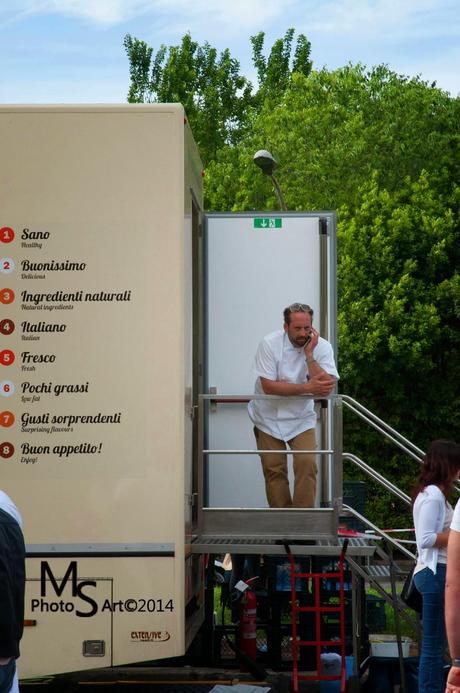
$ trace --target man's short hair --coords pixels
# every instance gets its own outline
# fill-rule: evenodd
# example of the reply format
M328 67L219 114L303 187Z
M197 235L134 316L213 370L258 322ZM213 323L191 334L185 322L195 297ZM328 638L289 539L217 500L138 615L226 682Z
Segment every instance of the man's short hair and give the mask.
M314 311L309 305L304 303L297 302L293 303L284 309L283 314L285 324L290 324L290 317L291 313L302 312L309 313L313 320L313 315Z

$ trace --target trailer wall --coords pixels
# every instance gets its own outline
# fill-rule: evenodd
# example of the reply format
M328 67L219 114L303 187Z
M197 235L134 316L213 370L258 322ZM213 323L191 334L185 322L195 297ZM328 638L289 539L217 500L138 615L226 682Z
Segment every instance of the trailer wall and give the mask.
M126 105L122 106L0 107L0 150L3 163L0 184L1 287L0 319L14 328L0 333L3 360L0 366L1 410L11 414L15 423L2 428L3 454L0 460L0 485L20 507L28 549L26 617L33 625L25 629L20 667L22 677L182 655L185 648L185 602L192 597L191 577L199 569L188 566L188 587L185 591L185 527L191 475L189 468L192 430L190 419L193 350L190 305L192 293L192 194L197 211L201 205L200 163L180 105ZM198 596L193 611L201 611Z

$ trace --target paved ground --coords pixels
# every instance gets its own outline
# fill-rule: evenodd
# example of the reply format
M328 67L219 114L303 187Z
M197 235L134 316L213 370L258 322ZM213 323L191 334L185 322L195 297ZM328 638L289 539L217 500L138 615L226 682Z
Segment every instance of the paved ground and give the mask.
M21 693L92 693L111 693L115 692L134 693L209 693L218 684L231 687L242 683L256 687L270 687L272 693L291 693L291 676L286 673L269 673L264 681L257 682L248 674L234 670L201 669L186 667L179 669L137 667L135 668L121 668L104 671L86 672L79 675L71 675L64 678L46 679L39 681L21 682ZM320 690L317 683L302 684L301 691L315 692Z

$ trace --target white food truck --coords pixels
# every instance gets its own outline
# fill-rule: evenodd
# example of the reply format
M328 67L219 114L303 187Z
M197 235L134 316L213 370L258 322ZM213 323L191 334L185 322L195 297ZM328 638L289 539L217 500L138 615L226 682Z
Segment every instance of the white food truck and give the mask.
M244 396L253 391L252 359L259 340L267 333L282 326L282 309L294 301L308 301L315 309L315 325L335 344L335 219L333 214L272 214L210 215L202 222L202 166L183 109L177 104L90 106L0 106L0 269L0 370L1 424L0 487L14 499L23 516L27 551L26 619L19 668L22 678L159 660L184 654L203 622L204 548L194 549L203 507L267 509L257 455L199 453L201 449L254 449ZM320 460L322 476L318 506L330 497L330 455ZM199 395L212 389L216 398L205 410L204 434L197 430ZM220 401L218 396L234 395L234 402ZM323 510L336 518L336 508Z
M26 608L20 674L25 677L169 657L183 653L203 619L201 560L187 551L191 526L191 480L193 376L192 236L198 236L202 195L202 166L181 106L177 105L133 106L68 106L0 107L0 150L3 163L0 190L2 267L0 313L11 328L1 333L2 355L12 353L11 362L0 365L2 412L12 413L2 431L1 487L15 500L23 516L28 551Z

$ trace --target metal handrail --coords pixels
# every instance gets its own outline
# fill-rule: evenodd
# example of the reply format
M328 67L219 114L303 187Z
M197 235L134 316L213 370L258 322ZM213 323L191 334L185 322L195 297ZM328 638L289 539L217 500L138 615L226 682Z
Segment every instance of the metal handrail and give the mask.
M343 395L332 394L318 398L317 396L308 394L290 395L289 396L283 395L259 394L254 393L249 395L245 394L222 395L215 393L211 393L209 394L200 394L199 398L203 400L211 400L213 401L218 400L222 402L231 402L235 400L247 401L269 399L275 400L284 399L306 399L323 400L332 399L336 397L342 398Z
M342 394L340 396L344 404L359 417L391 440L392 442L418 462L421 462L425 453L408 439L393 428L382 419L376 415L350 396Z
M321 398L325 400L332 399L338 397L347 407L359 417L395 443L398 447L421 463L424 453L421 449L379 417L355 399L345 394L332 394ZM242 394L224 395L215 393L213 394L204 394L200 395L200 399L223 403L244 402L252 400L268 400L285 399L287 396L260 394ZM305 394L303 395L291 395L288 399L318 399L311 395Z
M385 540L395 548L396 548L409 558L415 561L415 555L410 551L400 542L394 539L387 533L379 528L353 508L345 504L342 504L342 508L366 525L376 534Z
M420 463L422 463L423 451L379 417L356 400L348 395L334 393L323 399L339 400L361 419L383 435L390 439L398 448ZM407 505L410 505L410 497L394 484L353 453L342 452L342 458L350 461L368 476ZM286 454L285 450L272 451L268 450L229 450L231 449L221 450L202 449L202 453L206 456L213 455L258 455L262 452L274 452L280 454ZM289 450L289 454L299 454L309 452L325 456L334 455L334 450L330 449L320 450ZM248 395L233 394L235 395L219 395L219 401L247 400ZM285 398L279 395L251 394L250 399L278 399ZM216 393L199 395L202 401L216 401ZM289 396L290 399L315 399L310 395Z
M342 481L342 444L341 437L334 433L334 440L330 442L327 440L322 442L320 449L284 450L232 449L208 449L204 444L204 417L207 406L211 408L216 399L227 402L246 399L275 400L286 399L286 396L276 395L254 394L236 394L229 395L210 392L198 395L196 411L197 415L197 434L198 464L196 478L197 497L196 502L197 511L196 518L198 530L204 525L203 511L204 507L203 500L205 485L205 460L229 455L259 457L261 453L268 452L283 455L295 455L309 453L316 455L327 465L327 458L332 460L330 473L331 477L332 496L336 498L340 496ZM332 415L337 424L333 427L334 431L341 431L341 417L342 409L340 396L335 393L320 399L331 400ZM331 505L327 497L324 497L328 511L332 511L336 523L338 516L338 508L335 503ZM310 400L315 400L315 396L309 395L290 396L289 399Z
M308 454L330 455L334 453L334 451L330 449L322 450L315 449L289 450L284 449L280 450L246 449L205 449L202 451L204 455L226 455L224 454L241 455L280 454L284 455Z
M342 458L349 460L353 463L370 477L379 483L385 488L409 506L411 501L410 497L406 494L394 484L379 473L358 457L350 453L343 452Z

